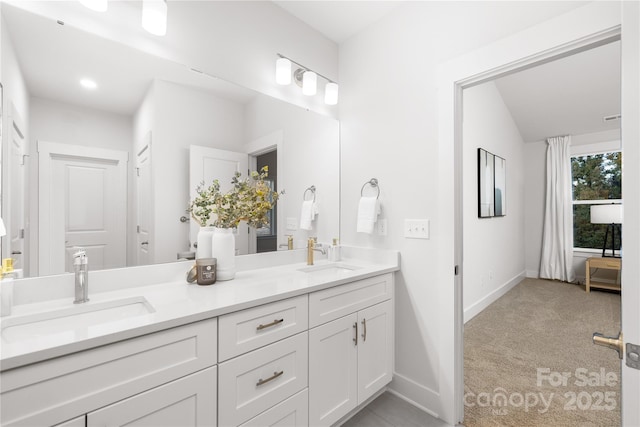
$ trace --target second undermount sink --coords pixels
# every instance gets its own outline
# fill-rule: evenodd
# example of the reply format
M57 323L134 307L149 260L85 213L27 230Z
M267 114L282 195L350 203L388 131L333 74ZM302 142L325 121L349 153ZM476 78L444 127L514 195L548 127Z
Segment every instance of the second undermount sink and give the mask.
M336 276L338 277L350 273L355 270L359 269L360 267L342 263L331 263L327 264L316 265L298 269L299 271L316 276L318 275L327 276Z
M88 303L55 310L46 311L3 319L1 323L1 333L4 340L15 342L16 341L36 338L63 332L69 332L128 319L156 312L153 306L142 296L127 298L97 303Z

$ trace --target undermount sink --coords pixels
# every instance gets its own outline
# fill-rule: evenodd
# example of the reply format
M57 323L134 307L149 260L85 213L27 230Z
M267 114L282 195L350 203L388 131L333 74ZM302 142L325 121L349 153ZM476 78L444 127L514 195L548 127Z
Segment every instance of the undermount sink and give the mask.
M340 263L333 263L329 264L324 264L311 266L299 269L297 270L299 271L316 276L318 275L327 276L341 276L351 272L360 268L361 267Z
M128 298L97 303L86 303L61 309L41 312L4 319L1 323L2 339L9 341L16 341L36 338L63 332L69 332L96 326L129 319L133 317L154 313L155 309L143 296Z

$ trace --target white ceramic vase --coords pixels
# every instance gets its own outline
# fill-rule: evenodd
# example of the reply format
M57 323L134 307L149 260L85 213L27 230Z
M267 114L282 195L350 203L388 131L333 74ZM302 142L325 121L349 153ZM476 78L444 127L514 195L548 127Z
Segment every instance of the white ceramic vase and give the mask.
M212 255L217 259L216 278L221 281L234 279L236 270L235 267L235 237L231 228L214 228L212 243Z
M214 232L215 227L209 227L200 227L197 236L197 242L196 257L197 259L206 258L212 258L212 240Z

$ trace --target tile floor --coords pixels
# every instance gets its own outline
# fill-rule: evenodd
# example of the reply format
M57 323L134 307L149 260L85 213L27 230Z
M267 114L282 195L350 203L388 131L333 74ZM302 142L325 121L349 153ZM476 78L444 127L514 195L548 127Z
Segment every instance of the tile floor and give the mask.
M389 392L385 392L364 408L357 414L345 423L342 427L444 427L449 425L444 422L415 407Z

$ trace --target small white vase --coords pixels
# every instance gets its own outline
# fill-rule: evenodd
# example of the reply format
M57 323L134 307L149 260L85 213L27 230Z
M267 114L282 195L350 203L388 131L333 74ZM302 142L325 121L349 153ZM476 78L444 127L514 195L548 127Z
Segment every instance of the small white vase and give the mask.
M217 280L223 281L234 279L236 270L235 267L235 237L231 228L214 228L212 243L212 254L217 260L216 274Z
M214 232L215 227L208 227L200 227L197 236L197 242L196 257L197 259L206 258L212 258L212 240Z

